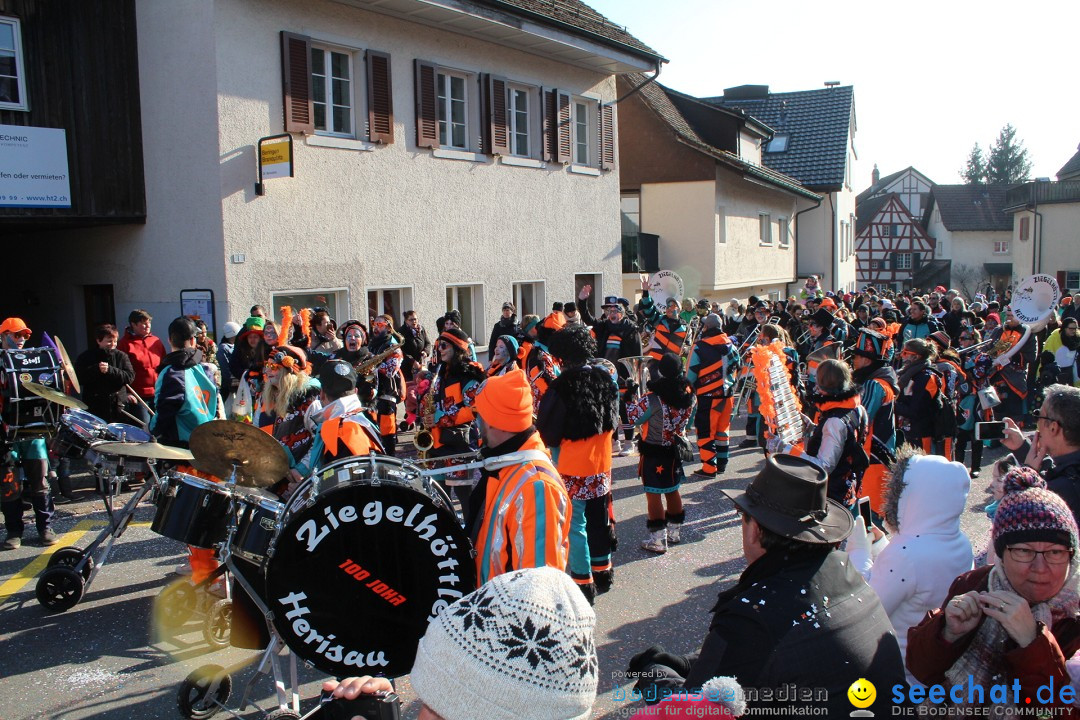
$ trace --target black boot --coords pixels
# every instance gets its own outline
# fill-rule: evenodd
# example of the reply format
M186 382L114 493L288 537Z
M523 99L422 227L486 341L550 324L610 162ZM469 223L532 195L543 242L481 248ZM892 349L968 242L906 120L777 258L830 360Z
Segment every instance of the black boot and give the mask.
M603 594L609 591L614 584L614 568L607 570L593 572L593 576L597 594Z

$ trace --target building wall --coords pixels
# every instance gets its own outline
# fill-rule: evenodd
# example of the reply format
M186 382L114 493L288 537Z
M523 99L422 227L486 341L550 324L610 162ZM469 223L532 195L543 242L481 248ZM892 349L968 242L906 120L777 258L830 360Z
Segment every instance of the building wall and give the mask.
M668 124L659 119L649 107L638 97L632 97L618 105L619 168L621 188L626 191L636 190L646 183L656 183L712 180L715 175L715 160L675 140L674 132ZM620 87L624 93L630 88L622 81Z
M469 161L438 158L415 144L413 60L423 59L470 72L493 72L524 83L554 87L607 102L615 98L615 79L511 49L327 1L196 0L172 4L140 0L137 8L146 172L147 220L144 226L39 234L34 238L62 250L53 279L61 290L48 299L55 322L83 333L81 284L113 284L119 319L135 307L145 307L158 318L158 330L178 313L181 288L212 288L216 295L218 328L228 320L244 320L252 303L270 304L272 292L340 288L347 292L348 306L338 317L367 317L367 289L404 286L411 290L411 304L428 326L445 311L446 285L477 284L475 336L483 344L515 282L540 282L546 303L575 297L575 273L597 273L603 278L593 292L598 298L621 287L618 170L577 174L562 166L514 167L484 155ZM349 142L351 149L317 146L311 137L293 135L295 177L269 180L265 197L255 195L257 139L283 132L280 30L309 35L335 44L390 52L396 140L388 147ZM353 66L359 96L364 96L363 62Z
M1057 203L1041 205L1037 208L1042 222L1036 227L1036 219L1031 211L1016 212L1013 216L1012 246L1015 250L1015 271L1018 278L1031 274L1034 266L1036 272L1057 276L1057 272L1075 273L1080 271L1080 203ZM1020 240L1020 224L1023 217L1028 217L1030 241Z
M825 290L850 290L856 287L856 255L854 251L855 195L849 188L837 192L825 193L820 206L799 216L798 241L798 276L803 277L813 274L822 276L821 287ZM851 243L844 243L842 223L847 223L850 228Z

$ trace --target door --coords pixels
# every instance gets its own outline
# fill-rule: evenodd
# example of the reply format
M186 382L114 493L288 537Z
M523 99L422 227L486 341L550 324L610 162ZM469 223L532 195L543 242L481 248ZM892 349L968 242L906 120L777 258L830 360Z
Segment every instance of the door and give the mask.
M95 335L95 328L102 323L117 325L116 321L113 291L113 284L103 284L99 285L84 285L85 326L87 335L87 347L95 347L96 342ZM124 331L121 326L120 331Z

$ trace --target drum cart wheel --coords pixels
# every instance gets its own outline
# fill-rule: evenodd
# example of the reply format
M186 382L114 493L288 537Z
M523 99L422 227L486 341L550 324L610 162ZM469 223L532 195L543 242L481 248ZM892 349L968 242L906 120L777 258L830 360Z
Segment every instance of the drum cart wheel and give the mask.
M197 597L195 587L185 581L180 581L166 588L159 594L155 603L155 615L162 626L169 628L177 628L186 623L197 607Z
M50 558L47 567L54 567L60 565L70 567L79 572L85 581L88 581L95 567L95 563L93 557L86 554L86 551L76 547L70 546L57 549ZM87 562L82 562L85 557ZM82 568L78 567L82 563Z
M197 669L187 676L178 691L177 700L178 708L182 716L195 720L204 720L211 717L223 709L231 694L232 686L231 676L219 665L207 665Z
M211 606L207 612L203 627L203 636L208 645L215 649L221 649L229 646L231 630L232 604L232 599L220 599Z
M299 720L301 716L293 711L286 709L278 708L264 715L265 720Z
M66 565L55 565L46 569L39 578L36 587L36 596L40 604L51 612L63 612L73 607L81 600L84 590L84 578L78 571Z

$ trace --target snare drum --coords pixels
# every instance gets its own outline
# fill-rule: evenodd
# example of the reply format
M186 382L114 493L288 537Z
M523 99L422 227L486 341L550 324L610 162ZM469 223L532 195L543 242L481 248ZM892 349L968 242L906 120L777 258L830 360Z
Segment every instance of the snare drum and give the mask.
M154 532L194 547L211 548L225 540L234 498L233 493L222 484L175 471L170 473L163 479L156 512L151 527Z
M150 433L143 429L133 425L122 423L109 423L105 428L105 434L110 441L125 442L152 442L153 438Z
M380 674L393 678L410 672L418 643L430 620L455 600L475 589L475 570L470 541L458 521L444 492L413 465L394 458L374 456L345 458L333 463L301 485L287 503L265 561L265 597L276 630L292 651L322 672L333 675Z
M232 541L231 550L233 555L255 564L260 565L265 561L273 536L277 529L285 506L276 500L255 495L239 495L240 509L236 533Z
M104 420L88 412L77 409L69 409L60 417L60 428L52 443L52 451L61 458L71 458L78 459L84 457L91 444L102 439L106 426Z

